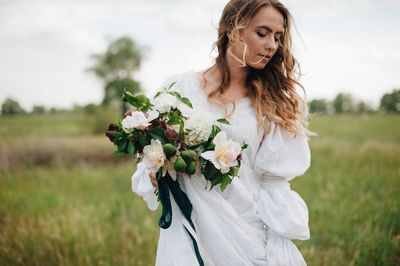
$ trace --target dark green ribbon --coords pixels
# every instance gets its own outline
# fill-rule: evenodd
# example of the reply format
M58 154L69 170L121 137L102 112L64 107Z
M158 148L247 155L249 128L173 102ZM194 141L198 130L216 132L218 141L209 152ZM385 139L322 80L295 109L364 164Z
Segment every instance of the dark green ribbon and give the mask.
M163 177L160 172L158 175L158 198L161 203L162 207L162 212L161 216L159 220L159 226L163 229L169 228L172 222L172 209L170 195L169 190L174 198L174 199L182 213L194 231L195 231L194 225L191 219L191 215L193 207L189 199L185 193L181 189L178 181L173 180L168 173ZM200 266L205 266L199 251L198 245L193 235L185 228L191 238L196 256Z

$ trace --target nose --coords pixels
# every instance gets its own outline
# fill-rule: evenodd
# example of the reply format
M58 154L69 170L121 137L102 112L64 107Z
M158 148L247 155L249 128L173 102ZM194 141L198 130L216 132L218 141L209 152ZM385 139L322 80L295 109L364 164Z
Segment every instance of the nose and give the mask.
M275 42L275 38L271 33L267 39L266 37L266 41L264 47L266 51L275 52L276 48L277 50L277 45L279 45Z

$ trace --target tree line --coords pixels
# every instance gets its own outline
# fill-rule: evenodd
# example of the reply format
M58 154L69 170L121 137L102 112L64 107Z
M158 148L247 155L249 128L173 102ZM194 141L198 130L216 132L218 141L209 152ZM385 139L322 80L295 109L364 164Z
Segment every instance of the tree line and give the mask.
M349 113L374 113L378 112L389 113L400 113L400 88L398 89L393 89L392 92L385 93L381 98L378 108L374 108L368 104L363 101L360 101L354 98L351 94L345 93L341 93L337 94L333 100L319 99L314 99L308 102L309 109L310 113L334 114Z
M141 63L146 53L146 48L138 45L134 40L127 36L124 36L109 42L108 48L103 53L93 54L89 57L93 62L91 66L85 70L102 80L104 95L101 104L90 104L83 106L76 106L71 110L53 108L47 109L43 106L38 105L33 107L31 113L24 110L15 99L8 98L1 104L1 115L36 114L68 112L79 110L89 114L95 114L99 108L112 108L118 110L122 114L127 111L127 105L121 101L121 96L124 90L130 91L131 93L136 94L142 91L140 83L134 77L135 72L140 69ZM338 114L343 113L372 113L376 112L393 113L400 113L400 88L385 94L381 97L379 108L375 109L364 102L355 100L351 94L343 93L339 93L333 100L319 99L314 99L308 102L310 113Z
M380 98L380 104L378 108L374 108L362 101L357 101L351 94L345 93L339 93L333 100L321 99L314 99L308 102L309 110L310 113L328 114L341 114L345 113L362 114L371 114L379 112L386 113L400 113L400 89L394 89L392 92L386 93ZM120 99L113 102L113 98L109 97L108 100L103 100L102 104L95 104L91 103L83 106L75 105L72 109L63 109L53 108L47 109L43 106L37 105L33 107L32 111L28 112L21 107L17 101L11 98L7 98L1 105L1 114L5 116L11 115L32 114L43 114L48 113L52 114L57 113L65 113L75 111L82 111L87 114L94 114L96 109L109 105L104 103L106 102L113 103L114 107L116 106L120 107L121 102ZM117 91L122 93L121 90Z

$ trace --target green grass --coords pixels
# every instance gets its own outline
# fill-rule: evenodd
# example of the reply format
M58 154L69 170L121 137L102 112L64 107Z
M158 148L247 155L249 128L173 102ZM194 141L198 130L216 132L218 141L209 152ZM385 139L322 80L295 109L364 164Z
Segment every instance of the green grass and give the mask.
M134 195L130 189L130 176L135 168L130 164L124 164L117 167L109 166L50 170L45 168L36 168L19 170L9 174L1 179L0 211L1 216L0 245L0 265L145 265L154 264L154 256L158 237L157 218L157 212L150 212L141 198Z
M306 175L293 181L293 188L299 192L307 203L310 211L311 240L303 242L297 242L310 265L399 265L400 261L400 212L399 208L400 182L400 116L368 116L364 117L352 116L325 116L314 118L311 122L311 129L319 133L319 137L310 140L312 151L312 165Z
M44 137L51 136L56 136L60 135L65 136L77 136L81 134L86 134L90 133L90 127L83 127L84 123L88 121L87 117L83 115L57 114L52 115L37 115L15 116L8 117L0 116L0 136L7 137L13 137L30 136L35 135Z
M0 163L6 161L8 156L22 160L23 150L32 142L39 142L29 149L30 155L41 154L41 147L49 148L56 138L62 143L61 156L53 164L11 164L8 170L0 172L0 265L154 265L158 233L157 220L159 212L152 212L148 210L143 200L131 192L130 178L135 168L131 163L106 163L108 157L99 154L109 152L102 137L92 137L80 126L89 118L68 116L51 119L47 116L32 118L28 117L0 118L0 135L4 143L3 155L0 144ZM296 242L309 265L400 265L400 255L400 116L322 116L311 119L311 129L321 135L310 140L312 152L312 165L305 175L294 180L291 186L306 200L310 213L311 240ZM99 158L101 164L78 160L71 157L87 158L85 149L98 149L91 156ZM45 151L51 157L56 156L58 149L54 152ZM37 138L43 133L45 138ZM31 129L39 123L40 127Z

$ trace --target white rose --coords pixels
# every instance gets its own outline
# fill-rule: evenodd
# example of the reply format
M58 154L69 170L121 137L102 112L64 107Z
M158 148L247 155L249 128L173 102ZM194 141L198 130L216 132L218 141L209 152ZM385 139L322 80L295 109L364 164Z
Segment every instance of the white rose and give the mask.
M156 172L163 166L164 162L166 159L166 157L164 153L163 148L159 140L157 140L151 139L151 144L144 147L143 152L143 162L146 166L147 168Z
M157 118L159 114L156 110L151 110L148 114L138 111L131 111L128 116L125 117L122 121L122 125L125 131L129 132L133 130L134 128L142 130L149 126L151 121Z
M153 99L152 103L154 106L153 108L161 113L169 112L171 109L172 108L177 107L178 101L176 97L168 93L162 93L157 97Z
M188 118L185 123L185 127L188 131L188 138L189 142L193 143L197 143L201 141L207 141L212 131L212 126L214 121L211 116L207 113L196 112L192 112Z
M216 168L221 170L222 173L228 173L231 166L236 166L238 163L236 159L241 152L241 148L240 144L231 140L228 140L225 132L219 132L215 137L213 141L215 145L214 151L207 151L202 153L201 156L205 159L211 161Z

